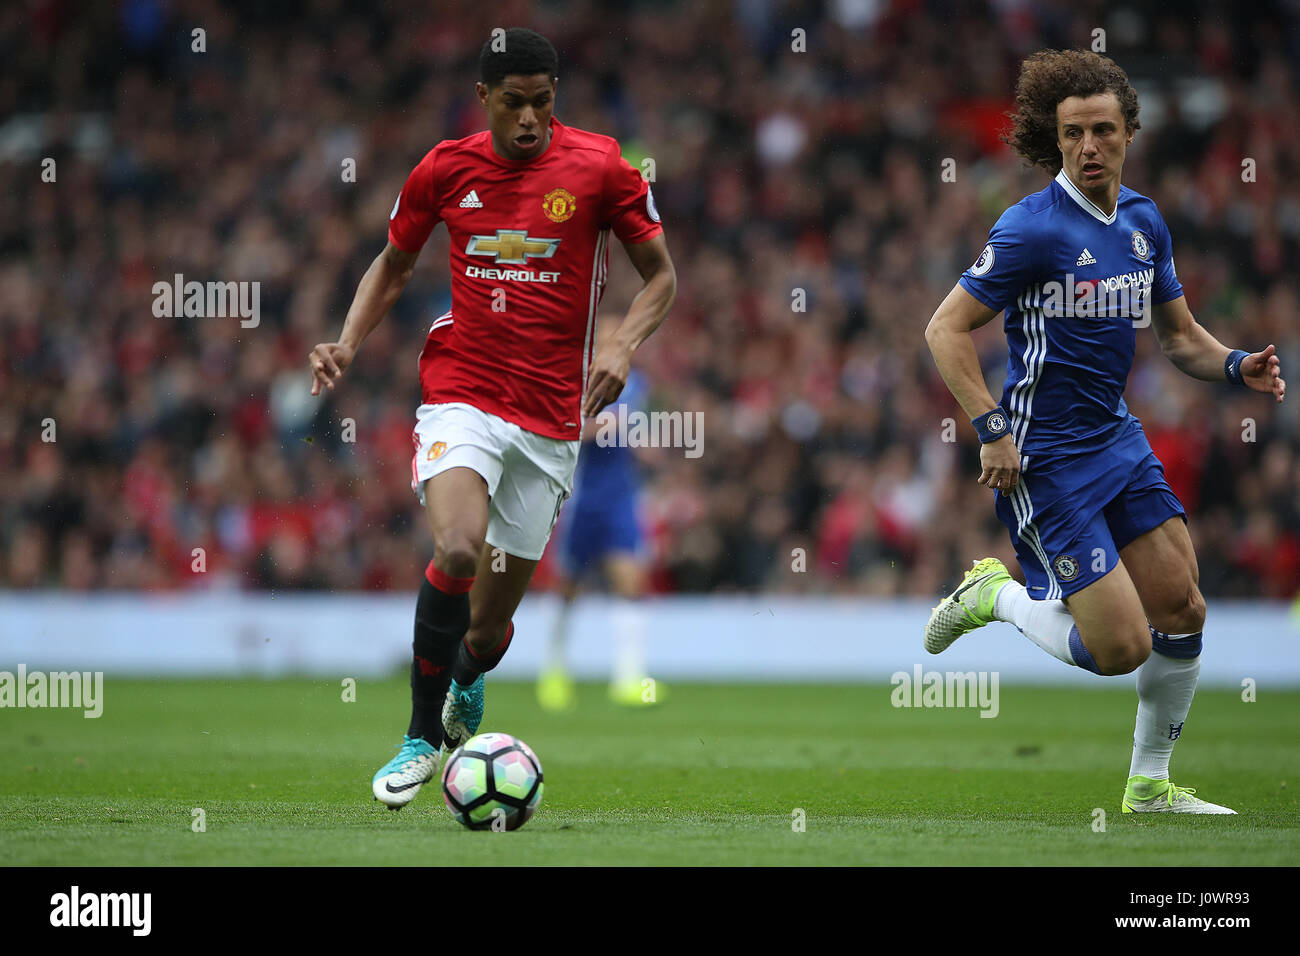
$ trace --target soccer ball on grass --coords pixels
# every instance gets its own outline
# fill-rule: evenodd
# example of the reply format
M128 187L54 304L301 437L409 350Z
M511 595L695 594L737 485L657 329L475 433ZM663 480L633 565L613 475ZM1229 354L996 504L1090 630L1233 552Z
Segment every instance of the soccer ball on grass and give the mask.
M543 774L540 762L526 743L505 733L483 733L472 738L450 756L442 771L442 788L445 801L454 819L473 830L516 830L530 819L540 804L543 793Z

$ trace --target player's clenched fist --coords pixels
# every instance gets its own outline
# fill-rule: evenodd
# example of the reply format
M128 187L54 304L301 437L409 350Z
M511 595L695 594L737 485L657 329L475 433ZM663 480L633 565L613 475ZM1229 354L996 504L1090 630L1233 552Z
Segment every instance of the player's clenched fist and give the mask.
M630 373L630 352L615 343L611 343L599 348L591 366L588 388L583 404L583 417L591 417L608 405L618 399Z
M333 389L335 380L339 379L354 357L354 349L341 343L322 343L315 346L309 355L309 361L313 375L312 396L319 395L323 386Z
M982 471L978 481L988 487L1008 493L1017 486L1020 469L1020 454L1011 436L1007 435L997 440L982 444L980 456Z

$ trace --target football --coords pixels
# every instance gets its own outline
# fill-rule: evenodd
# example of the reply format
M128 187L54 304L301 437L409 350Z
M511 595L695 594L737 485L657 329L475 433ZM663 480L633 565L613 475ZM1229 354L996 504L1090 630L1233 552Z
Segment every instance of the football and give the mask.
M451 755L443 769L442 786L445 801L454 819L473 830L516 830L528 821L541 803L543 792L543 773L541 765L531 748L524 742L505 733L484 733L473 737Z

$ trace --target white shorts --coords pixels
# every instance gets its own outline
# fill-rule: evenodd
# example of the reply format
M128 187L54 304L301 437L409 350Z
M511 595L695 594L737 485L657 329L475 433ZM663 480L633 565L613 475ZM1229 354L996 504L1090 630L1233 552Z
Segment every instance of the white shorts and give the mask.
M563 502L570 496L581 442L544 437L466 403L422 404L417 411L417 423L413 432L412 489L425 505L424 482L450 468L467 467L485 479L490 497L486 544L510 555L529 560L541 559Z

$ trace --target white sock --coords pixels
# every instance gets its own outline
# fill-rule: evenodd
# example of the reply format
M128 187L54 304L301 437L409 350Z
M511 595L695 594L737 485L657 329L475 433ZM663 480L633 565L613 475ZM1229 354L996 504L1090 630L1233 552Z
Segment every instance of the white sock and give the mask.
M1155 780L1169 779L1169 763L1175 743L1190 709L1200 670L1200 656L1179 660L1154 651L1138 671L1137 688L1139 699L1134 737L1133 752L1129 776L1142 775ZM1174 640L1183 635L1170 635Z
M552 627L545 658L544 670L565 670L566 649L570 613L573 602L561 599Z
M1071 643L1083 648L1075 628L1074 620L1062 600L1032 600L1024 586L1012 580L1001 587L995 599L995 616L1000 620L1013 624L1032 641L1048 653L1068 664L1079 666L1097 672L1089 654L1085 662L1076 662ZM1075 638L1071 641L1072 631Z
M616 602L611 616L615 650L611 681L615 684L641 680L646 677L644 655L645 614L639 603L633 600L621 599Z

